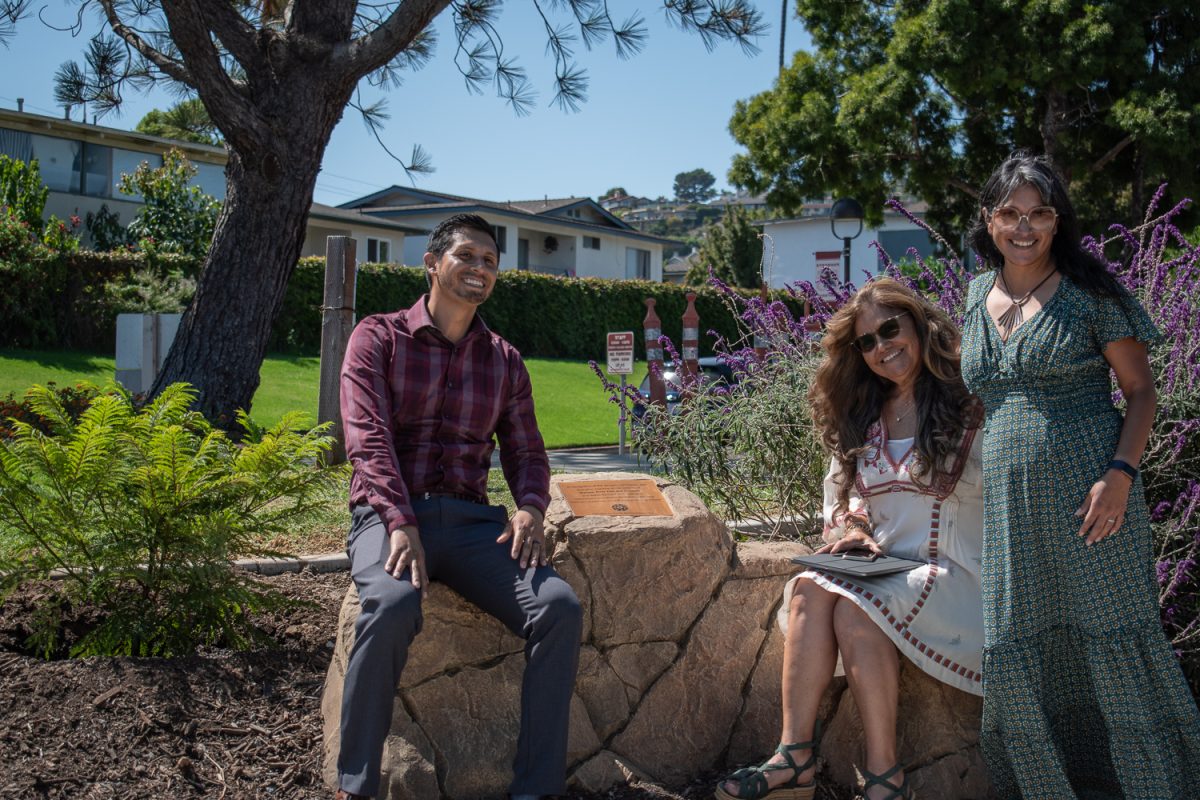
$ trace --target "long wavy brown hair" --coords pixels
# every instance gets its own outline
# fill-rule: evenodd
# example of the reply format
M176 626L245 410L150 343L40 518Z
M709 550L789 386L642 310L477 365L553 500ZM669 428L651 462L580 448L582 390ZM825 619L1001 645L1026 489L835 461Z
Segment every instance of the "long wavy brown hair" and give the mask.
M842 480L837 490L837 511L847 510L850 489L857 475L857 458L867 450L867 430L879 420L884 403L896 384L872 372L853 343L857 318L866 306L880 307L894 313L909 312L921 347L922 370L917 378L914 393L918 415L913 478L923 486L940 486L952 477L948 473L965 430L978 427L980 415L977 402L967 390L961 376L959 349L960 331L945 312L891 277L880 277L865 285L829 320L821 343L825 353L809 392L810 408L824 446L840 463Z

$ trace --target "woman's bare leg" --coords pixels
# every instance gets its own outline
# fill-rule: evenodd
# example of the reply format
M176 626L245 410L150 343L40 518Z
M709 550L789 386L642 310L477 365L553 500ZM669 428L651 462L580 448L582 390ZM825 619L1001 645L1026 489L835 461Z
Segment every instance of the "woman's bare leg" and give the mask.
M833 612L834 628L849 686L854 696L863 725L867 756L866 768L876 774L882 774L897 764L896 727L899 690L899 654L893 643L862 609L848 599L839 598ZM888 795L887 789L875 785L866 795L869 800ZM898 786L903 780L903 772L899 772L887 779Z
M832 677L836 664L838 645L835 635L833 614L838 596L823 589L810 579L799 579L796 584L789 608L789 621L785 645L782 678L783 726L780 743L811 742L821 699ZM785 769L766 773L768 784L773 787L790 779L793 771ZM789 751L794 763L801 764L810 757L811 750L806 748ZM815 773L815 765L799 773L800 783L808 782ZM724 792L736 797L737 782L725 781ZM772 764L785 764L783 757L777 754L767 761Z

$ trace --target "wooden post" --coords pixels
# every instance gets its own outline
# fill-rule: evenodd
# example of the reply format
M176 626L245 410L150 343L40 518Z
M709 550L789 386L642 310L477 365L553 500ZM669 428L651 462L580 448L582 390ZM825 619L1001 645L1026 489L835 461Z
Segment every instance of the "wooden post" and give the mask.
M335 442L327 461L333 465L346 461L344 433L340 413L340 373L349 338L355 323L356 240L343 236L328 236L327 241L326 268L322 320L320 362L320 387L318 405L318 423L331 422Z
M664 380L662 376L663 360L663 348L660 341L662 335L661 321L655 310L656 300L652 298L646 298L644 302L647 308L647 313L643 322L645 346L651 395L650 402L662 407L666 407L666 392Z
M699 355L699 315L695 308L695 302L697 295L693 292L687 292L685 296L687 303L686 308L682 316L681 363L680 373L683 378L685 391L690 392L697 388L700 377L700 372L698 363Z
M760 327L753 332L753 349L758 361L762 362L766 359L771 339L771 332L763 326L768 319L768 308L770 302L768 288L766 282L760 282L760 296L762 307L762 313L759 319Z

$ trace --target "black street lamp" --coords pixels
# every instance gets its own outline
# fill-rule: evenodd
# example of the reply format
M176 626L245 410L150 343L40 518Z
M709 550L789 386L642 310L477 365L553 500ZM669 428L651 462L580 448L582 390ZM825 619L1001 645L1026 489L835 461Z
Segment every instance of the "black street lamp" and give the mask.
M842 198L833 203L831 210L831 229L834 236L843 240L844 283L850 283L850 269L851 240L858 237L861 233L863 228L864 211L860 203L852 198Z

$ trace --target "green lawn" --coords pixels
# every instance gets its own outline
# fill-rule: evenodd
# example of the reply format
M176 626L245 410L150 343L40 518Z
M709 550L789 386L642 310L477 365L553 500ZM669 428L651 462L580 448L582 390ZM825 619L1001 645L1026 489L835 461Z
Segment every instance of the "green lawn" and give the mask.
M548 446L553 448L615 443L617 439L617 407L607 402L599 381L586 363L549 359L527 359L540 427ZM104 356L66 351L0 350L0 397L11 392L20 395L32 384L53 381L62 386L85 380L100 384L112 379L115 360ZM253 401L252 415L261 424L273 424L287 411L298 410L316 417L319 376L319 358L275 355L265 359L261 373L261 383ZM639 372L629 378L631 383L640 381L646 369L639 364Z

